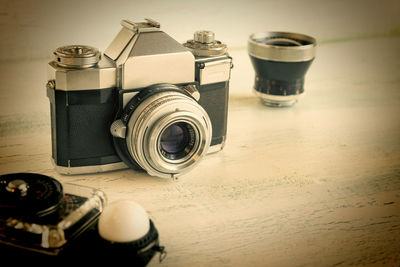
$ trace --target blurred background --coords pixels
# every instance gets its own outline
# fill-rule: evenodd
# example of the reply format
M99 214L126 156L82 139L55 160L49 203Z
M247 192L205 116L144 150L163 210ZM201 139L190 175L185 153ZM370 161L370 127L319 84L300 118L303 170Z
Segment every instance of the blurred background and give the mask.
M250 259L262 267L265 260L279 266L298 264L308 266L379 264L390 258L398 264L399 234L400 139L400 0L185 0L142 0L0 0L0 172L14 172L20 169L55 174L50 162L50 126L49 101L46 96L47 66L56 47L73 44L91 45L103 52L120 30L120 20L142 21L147 17L161 22L161 29L181 43L191 39L196 30L213 30L217 39L226 42L234 62L230 83L228 138L224 152L204 161L193 175L176 183L165 183L158 180L131 176L129 171L109 173L103 176L68 177L69 181L105 189L110 197L133 196L157 218L156 224L168 244L169 254L167 264L182 266L231 265L244 266ZM292 31L310 35L316 38L318 43L316 58L306 76L305 86L306 96L291 109L269 109L263 107L252 93L254 74L246 49L248 36L257 31Z
M245 1L233 0L190 0L182 1L142 0L118 0L114 1L102 0L0 0L0 60L28 60L44 58L50 58L53 50L59 46L71 44L81 44L92 45L103 51L119 31L121 18L140 22L145 18L151 18L160 22L163 30L181 42L191 39L195 30L205 29L214 30L217 38L226 42L232 50L245 48L249 34L258 31L294 31L314 36L320 44L361 38L371 38L384 35L400 35L400 0L338 0L334 1L326 0L249 0Z
M337 104L349 99L347 85L358 83L369 76L369 86L378 98L381 90L375 90L382 82L391 81L393 86L398 86L400 70L400 50L395 48L400 36L400 0L332 0L249 0L245 1L233 0L173 1L149 0L71 0L67 1L55 0L0 0L0 135L23 128L36 129L47 129L49 125L49 104L46 95L45 85L47 81L47 63L51 60L53 51L60 46L74 44L92 45L103 52L120 30L120 19L128 19L134 21L141 21L145 18L151 18L161 22L161 29L182 43L193 38L194 31L203 29L214 31L217 39L228 44L229 52L234 59L230 87L230 97L251 97L254 77L254 73L246 51L248 35L260 31L291 31L310 35L316 38L318 43L317 54L315 61L306 75L306 91L312 95L325 95L329 93L335 98L333 102ZM397 97L387 98L397 106ZM326 106L325 102L318 100L317 105Z

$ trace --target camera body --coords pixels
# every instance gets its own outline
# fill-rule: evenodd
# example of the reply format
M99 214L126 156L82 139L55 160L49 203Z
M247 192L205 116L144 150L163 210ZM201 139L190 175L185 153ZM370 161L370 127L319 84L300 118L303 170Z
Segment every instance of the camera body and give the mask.
M47 94L50 100L52 135L52 156L56 170L64 174L76 174L100 172L130 167L137 170L146 170L150 175L162 177L173 177L186 172L193 168L205 154L221 150L225 142L227 126L227 116L230 70L232 66L232 60L227 53L226 45L214 40L213 32L206 31L197 31L193 39L182 45L161 30L158 22L148 19L144 22L136 23L125 20L121 21L122 29L102 55L97 49L87 46L67 46L58 48L55 52L55 60L49 63L48 73Z

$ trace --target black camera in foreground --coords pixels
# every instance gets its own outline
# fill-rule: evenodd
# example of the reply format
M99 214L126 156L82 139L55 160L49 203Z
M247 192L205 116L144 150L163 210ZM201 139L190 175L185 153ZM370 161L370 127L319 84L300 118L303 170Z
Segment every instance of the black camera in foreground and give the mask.
M60 47L54 52L55 58L49 65L49 80L47 84L47 92L51 105L52 147L52 155L57 172L65 174L75 174L101 172L129 167L138 170L146 170L150 175L162 177L173 177L191 170L205 154L218 151L223 148L226 136L229 81L232 61L228 54L226 45L214 39L214 33L210 31L196 31L193 39L182 45L165 33L160 30L160 24L150 19L137 24L123 19L121 30L103 54L93 47L78 45Z
M62 184L55 179L44 175L32 173L14 173L0 176L0 244L1 266L20 266L34 262L41 266L68 265L78 263L120 262L126 264L128 259L131 266L144 266L151 260L156 253L160 251L160 262L166 254L163 247L159 245L159 238L157 230L144 209L138 203L128 200L121 200L108 204L105 194L101 190L66 183Z

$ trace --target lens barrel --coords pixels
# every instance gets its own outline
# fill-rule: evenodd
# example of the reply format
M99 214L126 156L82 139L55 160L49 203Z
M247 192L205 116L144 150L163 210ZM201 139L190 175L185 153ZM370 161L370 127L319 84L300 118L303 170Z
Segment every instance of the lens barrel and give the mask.
M128 130L126 140L126 145L131 156L140 167L145 170L151 175L161 177L173 177L176 175L185 173L198 164L200 160L207 152L211 142L212 132L211 120L205 110L193 99L182 92L174 91L162 91L158 92L142 101L132 114L128 122ZM172 84L170 89L177 89Z
M309 36L295 33L283 32L269 32L265 33L256 33L251 35L248 42L248 52L256 74L254 88L256 95L258 95L265 105L278 107L291 106L297 102L299 98L304 92L304 77L315 56L316 46L316 40Z

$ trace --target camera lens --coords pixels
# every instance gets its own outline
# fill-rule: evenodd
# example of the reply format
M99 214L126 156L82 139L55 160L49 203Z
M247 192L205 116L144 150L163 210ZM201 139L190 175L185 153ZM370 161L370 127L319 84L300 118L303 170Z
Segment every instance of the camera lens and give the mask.
M178 122L173 124L169 126L162 132L160 140L160 146L161 152L166 158L171 159L180 159L186 156L192 149L195 142L194 129L187 123L182 122Z
M128 128L126 143L130 155L141 168L147 171L150 175L162 177L170 177L178 174L182 174L193 168L207 152L211 142L212 133L211 122L205 110L193 99L183 93L176 90L177 86L171 85L175 91L161 91L150 96L144 99L133 112L127 124Z
M161 147L165 152L170 153L175 153L181 151L186 146L187 140L187 135L185 136L183 128L179 125L177 124L173 124L163 131L161 138Z
M304 77L315 56L316 44L316 40L309 36L301 34L285 32L269 32L265 33L256 33L251 35L248 42L248 52L252 63L256 73L254 88L255 92L266 105L279 107L290 106L296 103L301 95L304 93Z

